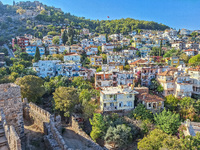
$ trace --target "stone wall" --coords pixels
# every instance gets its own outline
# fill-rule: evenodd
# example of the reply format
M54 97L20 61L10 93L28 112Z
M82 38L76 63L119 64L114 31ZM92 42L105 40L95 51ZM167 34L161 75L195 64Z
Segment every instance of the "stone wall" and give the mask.
M34 122L34 124L36 124L44 133L44 123L50 123L51 120L53 120L53 116L47 111L32 103L29 103L29 108L30 109L26 110L27 112L28 110L29 116ZM26 113L25 113L26 115L28 114ZM25 108L27 109L27 107Z
M21 98L21 93L20 88L18 85L11 83L7 84L1 84L0 87L0 109L2 109L5 115L5 119L7 123L8 126L13 126L15 129L17 133L21 139L24 137L24 130L23 113L23 108Z
M57 128L59 128L60 121L60 117L57 116L54 120L54 116L52 115L47 111L32 103L26 104L25 102L24 104L24 117L27 119L31 119L35 125L37 125L44 133L45 134L44 139L47 149L53 150L58 149L67 150L68 146L66 145L64 140Z
M74 132L75 132L84 138L85 138L85 139L88 143L89 146L95 150L104 150L107 148L103 148L92 140L89 135L84 132L77 121L76 122L76 118L72 116L71 121L71 125Z
M15 130L14 126L12 124L11 126L7 125L5 114L4 115L3 110L1 110L0 113L0 119L3 124L3 128L5 132L5 135L7 139L8 145L10 150L20 150L22 149L21 142L21 141L16 131Z

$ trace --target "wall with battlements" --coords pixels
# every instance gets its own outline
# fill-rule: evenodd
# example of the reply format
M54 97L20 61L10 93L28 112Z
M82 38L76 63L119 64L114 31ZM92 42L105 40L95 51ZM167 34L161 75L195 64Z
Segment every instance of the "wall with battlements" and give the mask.
M14 126L10 125L12 126L7 125L5 114L4 115L3 110L1 110L0 113L0 120L3 124L3 127L7 141L8 145L10 150L20 150L22 149L21 142L21 141L18 135L15 130Z
M25 119L31 119L34 123L36 125L43 131L45 135L44 138L45 143L48 149L52 150L57 149L67 150L68 146L66 145L64 140L57 128L59 126L60 122L59 116L58 118L57 116L55 120L53 115L52 115L47 111L32 103L26 104L25 102L24 107L24 115Z
M7 84L1 84L0 87L0 109L2 109L5 115L5 119L6 121L8 126L13 126L20 138L23 138L24 136L24 130L23 113L23 108L21 99L21 95L20 88L18 85L11 83Z
M87 144L92 148L96 150L105 150L106 148L105 147L103 148L92 140L88 134L83 131L75 117L72 116L71 120L71 124L73 131L74 131L78 134L83 137L86 142L87 140Z

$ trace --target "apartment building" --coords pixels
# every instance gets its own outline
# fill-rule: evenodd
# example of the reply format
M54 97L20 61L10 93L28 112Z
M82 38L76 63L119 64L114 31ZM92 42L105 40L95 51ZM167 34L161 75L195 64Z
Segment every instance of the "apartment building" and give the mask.
M139 93L133 89L135 88L128 86L119 86L117 87L107 87L102 89L102 91L100 91L100 107L102 111L116 111L129 110L134 109L135 105L134 106L135 99L135 95Z
M90 56L90 65L97 67L99 67L103 64L103 60L102 56L98 56L94 55L92 56Z
M188 73L190 76L191 82L193 85L193 93L192 91L193 97L195 97L200 98L200 66L196 66L198 67L188 69Z
M37 46L39 48L40 56L41 56L45 54L45 48L41 46L31 45L27 46L26 47L26 53L27 53L32 56L34 56L36 52Z

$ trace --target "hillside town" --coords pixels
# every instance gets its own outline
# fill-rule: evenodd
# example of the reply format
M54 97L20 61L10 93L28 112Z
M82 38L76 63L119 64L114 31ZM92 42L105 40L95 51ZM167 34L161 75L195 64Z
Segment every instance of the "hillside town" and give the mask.
M35 2L13 2L12 10L3 14L0 18L2 22L11 21L8 28L1 22L0 37L6 33L14 31L12 27L15 21L24 21L23 25L28 29L13 33L9 39L0 38L0 139L0 150L43 150L47 149L56 150L120 150L124 149L155 150L165 149L170 150L200 150L200 30L181 29L177 30L166 26L155 29L147 28L123 28L111 31L100 25L94 29L84 26L84 18L72 17L82 20L78 23L72 22L68 18L63 22L50 21L54 11L63 14L61 9L47 6L35 0ZM14 14L11 18L10 12Z

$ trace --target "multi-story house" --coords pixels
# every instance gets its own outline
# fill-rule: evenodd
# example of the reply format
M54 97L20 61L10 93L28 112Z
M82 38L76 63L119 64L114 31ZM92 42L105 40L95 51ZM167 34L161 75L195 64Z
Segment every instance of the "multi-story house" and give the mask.
M114 46L114 45L107 43L103 44L102 45L102 52L107 53L113 52Z
M97 55L98 51L98 50L97 46L90 46L85 48L86 54L87 55Z
M92 56L90 56L90 65L94 66L99 67L103 64L103 60L102 56L98 56L94 55Z
M66 51L68 54L70 51L70 47L66 45L60 45L59 47L58 45L58 50L59 54L64 54L62 53Z
M43 39L43 43L47 46L52 46L53 44L52 40L53 42L53 36L51 35L46 35L48 36L44 36Z
M181 41L178 41L171 44L172 49L173 48L180 49L181 50L185 49L185 43Z
M41 46L42 44L42 40L38 38L34 38L30 40L30 45L32 45Z
M135 79L135 76L133 72L131 71L120 71L116 73L117 75L117 84L120 85L124 85L133 84Z
M50 46L48 47L49 53L50 55L57 54L59 53L58 49L60 48L57 46Z
M44 55L45 53L45 48L41 46L29 45L30 46L26 46L26 53L27 53L32 56L34 56L36 52L36 48L38 47L39 48L40 56Z
M82 34L85 35L89 35L90 31L89 33L89 29L83 28L82 30Z
M94 37L93 39L95 43L97 46L101 46L102 44L106 43L106 39L105 35L99 35L98 37Z
M114 53L107 54L107 64L114 63L112 62L117 63L119 63L123 65L124 66L126 61L125 56L124 56L121 54L116 52L112 52Z
M83 51L82 47L79 45L71 45L70 48L70 52L72 53L76 53L81 54Z
M193 85L193 94L192 92L194 98L195 97L200 98L200 66L195 67L197 68L192 68L188 69L188 73L190 76L191 82Z
M69 54L65 54L64 57L64 62L73 62L80 63L81 56L75 53L67 53Z
M135 49L129 49L127 50L122 50L122 54L125 56L126 60L132 59L136 56L137 50Z
M113 63L109 64L102 64L101 68L103 72L104 71L111 71L115 70L119 71L123 71L123 65L122 65L115 63L111 64Z
M93 46L94 45L94 41L87 39L83 39L81 42L81 47L85 48L86 47Z
M132 46L138 49L142 47L144 45L140 42L135 41L135 42L132 43Z
M163 94L163 96L167 96L172 94L173 95L176 97L180 98L185 97L191 97L192 95L193 90L192 87L193 85L190 78L189 74L184 73L180 72L176 72L169 70L166 71L162 73L158 74L157 78L158 82L162 85L164 89Z
M123 39L123 35L121 34L113 34L109 36L110 39L120 41Z
M130 39L125 39L127 38L123 39L120 41L121 45L122 46L126 46L130 45Z
M97 89L105 87L121 85L126 85L133 84L134 82L135 76L133 72L131 71L120 71L117 69L112 69L111 71L103 72L97 72L95 75L95 86Z
M108 87L113 86L113 73L111 72L97 72L95 75L95 88L98 89L104 87Z
M81 66L81 64L79 63L58 63L60 64L56 64L56 75L60 75L69 77L78 76L80 75L76 75L76 74L75 72L80 70Z
M193 32L191 30L185 29L181 29L180 32L181 35L186 35L186 36L191 34Z
M195 49L186 49L188 50L184 50L185 54L189 56L194 56L198 54L198 51Z
M164 90L163 92L163 96L173 95L174 93L174 88L175 86L174 79L175 81L174 76L174 71L168 70L166 71L161 73L157 75L157 79L158 81L162 86Z
M179 66L180 62L179 57L177 56L173 56L165 59L167 64L173 67L175 67Z
M23 50L27 49L26 48L27 45L28 47L29 43L29 39L24 37L16 37L17 41L17 45ZM15 40L15 39L12 39L12 45L14 48Z
M158 67L140 67L142 68L138 68L141 73L141 85L144 86L149 86L151 84L151 80L155 78L156 78L156 74L158 73Z
M129 110L134 109L135 95L139 93L133 89L135 88L127 86L119 86L117 87L111 87L103 88L101 92L100 90L100 107L102 111L116 111Z
M179 98L186 97L191 97L192 95L193 89L193 85L190 78L189 74L176 72L174 75L175 79L175 89L176 89L174 94L176 98L177 97Z
M185 48L190 49L197 49L198 51L199 47L199 43L192 42L188 42L185 44Z
M50 77L54 77L56 74L56 64L62 62L59 60L39 60L38 62L34 63L33 64L33 70L34 70L38 73L36 74L40 77L44 77L43 78L48 76Z
M143 103L141 104L145 105L146 109L148 109L152 111L153 113L158 112L160 112L163 108L164 110L164 99L156 95L154 95L144 92L146 93L139 93L137 96L138 99L138 103ZM135 88L136 92L138 88ZM143 88L142 86L141 88Z
M146 57L147 57L150 52L150 48L146 47L141 47L140 49L139 47L140 54L141 52L141 57L145 58Z

